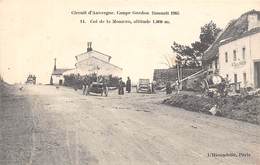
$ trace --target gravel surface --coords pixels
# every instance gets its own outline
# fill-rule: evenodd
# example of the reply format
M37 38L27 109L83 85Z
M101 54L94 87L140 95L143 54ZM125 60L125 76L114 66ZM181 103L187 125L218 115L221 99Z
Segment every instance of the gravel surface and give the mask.
M232 164L236 165L259 164L260 152L259 126L243 122L183 110L161 104L162 100L168 98L163 94L141 94L133 93L120 96L114 90L108 97L94 96L82 96L80 91L62 87L58 89L52 86L36 85L28 85L19 90L20 86L9 86L1 87L0 110L0 164L7 165L15 164L44 165L60 165L99 164L103 165L148 164L176 164L180 165L195 164L213 165L218 164L228 165ZM214 158L211 153L221 154ZM248 154L243 156L239 153ZM226 153L230 155L222 156Z

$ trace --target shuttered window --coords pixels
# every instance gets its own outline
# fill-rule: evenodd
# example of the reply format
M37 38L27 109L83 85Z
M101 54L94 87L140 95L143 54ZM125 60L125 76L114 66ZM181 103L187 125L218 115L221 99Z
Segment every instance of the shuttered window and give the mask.
M244 46L242 49L242 59L245 60L246 56L245 52L246 53L245 51L246 49Z
M233 61L236 61L237 59L236 50L233 50Z
M225 62L228 63L228 54L229 53L225 52Z

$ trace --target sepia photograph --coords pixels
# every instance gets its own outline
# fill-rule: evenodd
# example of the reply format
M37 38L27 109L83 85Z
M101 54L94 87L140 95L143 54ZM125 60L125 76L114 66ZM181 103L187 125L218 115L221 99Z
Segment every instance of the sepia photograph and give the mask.
M76 0L72 1L62 0L0 0L0 165L260 165L260 0L131 0Z

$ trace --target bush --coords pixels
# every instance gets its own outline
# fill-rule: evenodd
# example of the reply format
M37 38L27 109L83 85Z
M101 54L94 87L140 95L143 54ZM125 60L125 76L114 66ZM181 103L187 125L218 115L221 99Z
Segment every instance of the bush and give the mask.
M88 76L90 77L94 75L79 76L81 75L70 74L72 75L65 75L64 78L64 85L66 86L73 87L75 89L82 89L83 83L84 78ZM95 79L98 79L102 77L106 79L107 81L108 88L109 87L117 87L118 85L119 79L118 77L114 77L111 75L107 76L97 76L99 77Z
M80 75L70 74L72 75L65 75L64 78L64 85L66 86L73 87L75 89L82 89L82 84L83 86L82 81Z
M230 96L223 98L220 97L216 98L203 97L199 96L191 95L186 95L179 94L181 95L175 95L171 97L164 100L163 103L169 105L182 108L189 111L202 112L208 114L212 114L208 111L214 106L217 105L217 108L220 109L219 115L227 118L245 121L251 123L256 124L260 124L260 99L259 97L237 96Z

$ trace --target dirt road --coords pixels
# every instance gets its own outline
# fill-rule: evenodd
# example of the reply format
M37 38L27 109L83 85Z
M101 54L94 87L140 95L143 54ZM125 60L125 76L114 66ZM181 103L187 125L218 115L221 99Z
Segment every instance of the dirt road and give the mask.
M136 165L167 164L188 165L195 164L214 165L212 164L235 165L260 164L260 126L228 119L201 114L167 106L159 103L167 96L163 94L150 95L133 93L120 96L113 92L108 97L94 96L82 96L80 91L75 91L71 89L62 87L58 89L52 86L37 85L39 86L25 86L21 92L16 86L14 90L9 90L10 94L2 94L0 101L0 164L6 165L13 164L52 165L75 165L86 164L119 165L132 164Z

